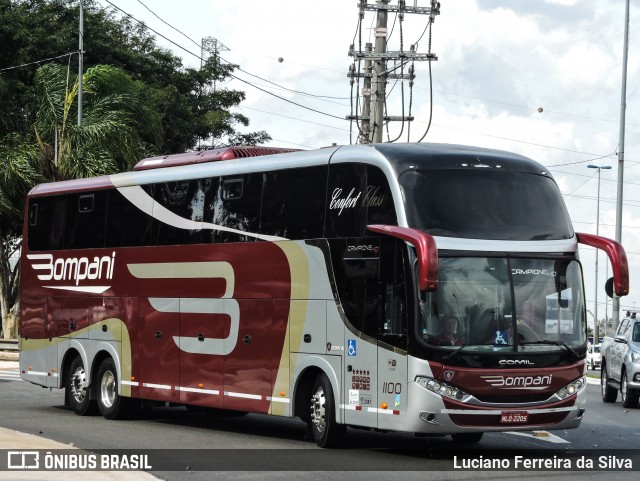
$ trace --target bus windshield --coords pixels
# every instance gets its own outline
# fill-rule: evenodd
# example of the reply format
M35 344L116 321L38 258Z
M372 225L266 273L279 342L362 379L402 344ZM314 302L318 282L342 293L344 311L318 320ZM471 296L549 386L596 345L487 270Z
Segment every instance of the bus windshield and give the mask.
M465 351L481 351L504 350L532 351L580 348L586 341L586 323L580 264L574 260L483 257L462 257L458 258L441 258L439 262L439 291L421 294L420 303L421 319L418 326L418 340L426 347L436 346L453 350L465 345Z
M406 172L399 177L406 199L416 199L406 203L408 225L435 236L499 240L517 240L526 241L568 239L573 236L573 230L559 190L552 179L544 175L493 169L481 170L417 170Z

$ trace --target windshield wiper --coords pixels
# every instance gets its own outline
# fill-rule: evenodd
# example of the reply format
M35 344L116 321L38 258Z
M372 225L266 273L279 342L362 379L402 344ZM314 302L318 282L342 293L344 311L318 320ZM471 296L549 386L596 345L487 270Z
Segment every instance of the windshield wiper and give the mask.
M490 346L509 347L513 348L512 345L501 344L485 343L479 344L464 344L460 346L455 350L447 355L442 357L442 360L445 362L452 358L456 356L464 349L469 347L478 346Z
M561 341L545 340L540 340L536 341L523 342L518 345L553 345L565 348L569 352L573 355L576 360L580 360L581 358L574 349L569 346L565 343Z
M470 346L471 345L464 344L463 345L458 347L457 349L450 353L445 356L442 357L442 361L446 362L450 359L458 355L459 352L465 348Z

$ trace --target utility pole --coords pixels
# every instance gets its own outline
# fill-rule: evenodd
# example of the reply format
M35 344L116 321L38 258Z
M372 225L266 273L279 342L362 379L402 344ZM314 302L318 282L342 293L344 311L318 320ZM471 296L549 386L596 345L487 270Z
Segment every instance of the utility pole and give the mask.
M77 98L78 102L78 106L77 125L80 126L82 125L82 116L83 94L83 35L84 23L83 4L83 0L80 0L79 5L79 53L78 62L79 66L78 79L78 96Z
M404 74L404 68L408 63L418 61L430 61L437 60L437 56L431 52L422 54L416 52L415 45L411 45L408 51L404 49L402 41L400 51L387 51L388 34L387 27L389 12L397 13L399 20L403 22L405 14L418 14L429 15L429 22L433 22L435 15L440 15L440 3L436 0L430 0L430 7L418 7L415 0L413 6L406 6L406 0L397 0L397 4L391 4L391 0L375 0L375 4L369 4L369 0L360 0L358 5L361 22L364 17L364 11L376 11L375 45L373 53L370 46L363 51L351 44L349 55L359 62L365 59L365 68L362 74L359 69L350 69L348 76L355 79L364 78L362 115L357 113L349 115L347 119L360 121L360 143L382 143L383 129L386 122L395 121L405 121L410 122L415 119L410 115L403 116L385 116L386 87L389 79L409 80L411 86L415 77L414 70L410 69L408 74ZM389 61L393 61L393 67L387 67ZM393 73L401 69L401 73Z
M363 84L363 89L362 93L363 99L363 107L362 132L360 138L360 143L368 143L370 132L371 99L371 89L372 67L372 61L368 58L365 62L365 74ZM371 53L373 45L367 42L365 48L367 53Z
M374 144L382 142L384 114L384 104L386 96L386 60L384 55L387 49L387 21L388 15L386 9L379 8L377 11L377 17L375 33L375 59L373 65L373 78L371 82L372 89L371 104L371 113L372 125L371 140ZM388 6L390 0L378 0L383 6Z
M624 185L624 161L625 139L626 98L627 72L629 29L629 0L626 0L625 13L625 21L623 55L622 84L621 93L620 122L618 156L618 178L616 208L616 223L615 240L621 243L622 227L622 209ZM612 306L613 330L614 334L617 330L620 317L620 299L614 292Z
M201 39L201 69L205 60L205 56L208 54L213 54L217 63L218 53L221 51L228 51L230 49L213 37L206 37ZM216 82L214 78L213 89L215 93L216 87Z

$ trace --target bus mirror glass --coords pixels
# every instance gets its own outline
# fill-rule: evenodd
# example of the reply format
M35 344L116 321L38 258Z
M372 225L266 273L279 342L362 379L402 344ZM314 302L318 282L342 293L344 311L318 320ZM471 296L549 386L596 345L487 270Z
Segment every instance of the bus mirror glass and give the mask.
M613 298L613 291L614 279L615 278L611 277L605 282L605 284L604 288L606 293L609 298Z

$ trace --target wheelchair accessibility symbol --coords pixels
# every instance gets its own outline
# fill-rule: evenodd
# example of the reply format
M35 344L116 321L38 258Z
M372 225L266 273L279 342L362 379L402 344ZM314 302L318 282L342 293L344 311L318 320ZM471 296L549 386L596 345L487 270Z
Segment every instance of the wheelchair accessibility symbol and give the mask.
M355 356L357 355L356 344L356 340L354 339L348 339L347 342L347 352L348 356Z

